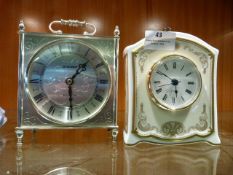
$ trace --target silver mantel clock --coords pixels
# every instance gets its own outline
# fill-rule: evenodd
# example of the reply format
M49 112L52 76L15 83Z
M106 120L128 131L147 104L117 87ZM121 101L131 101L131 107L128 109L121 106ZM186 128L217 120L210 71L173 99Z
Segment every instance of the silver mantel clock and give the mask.
M164 144L172 144L187 143L203 141L215 144L220 144L220 140L218 134L217 107L217 64L218 50L214 48L202 40L192 35L178 32L171 32L175 34L174 41L174 49L154 49L145 44L145 38L135 44L127 47L124 52L126 61L126 92L127 96L126 117L124 135L124 140L126 144L135 144L142 141L159 143ZM168 39L158 43L163 45L167 44Z
M93 37L96 30L94 25L76 20L63 20L51 22L49 27L53 34L33 33L24 32L24 24L20 22L20 42L19 65L18 109L18 126L16 130L19 145L21 143L24 129L42 129L91 128L108 128L112 129L112 136L115 141L118 131L116 114L117 104L118 49L119 37L119 30L116 26L114 33L114 37ZM60 31L53 31L52 26L55 22L63 25L87 27L94 30L91 34L85 31L83 35L74 35L64 34Z

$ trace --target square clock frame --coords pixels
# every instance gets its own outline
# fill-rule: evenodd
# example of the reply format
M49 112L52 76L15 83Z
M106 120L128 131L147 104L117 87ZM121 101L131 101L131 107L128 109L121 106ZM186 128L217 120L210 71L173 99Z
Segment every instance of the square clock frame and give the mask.
M124 53L126 64L126 95L127 99L126 104L126 108L124 136L124 143L131 145L140 142L152 142L162 144L176 144L198 142L202 141L214 144L220 144L220 140L218 134L217 105L217 68L218 50L214 48L202 40L192 35L179 32L173 32L176 34L174 50L156 50L144 48L145 38L132 45L125 48Z
M20 44L19 56L18 105L18 126L16 129L16 133L18 140L18 145L22 144L23 130L51 129L104 128L111 129L113 140L116 140L118 132L117 117L117 95L118 73L118 64L119 28L116 26L113 37L98 37L92 36L97 31L94 25L84 21L72 20L61 20L50 23L49 28L54 33L32 33L24 31L24 24L22 21L19 26ZM77 27L86 27L93 30L92 34L84 31L84 35L70 34L62 34L62 30L54 31L51 26L55 23Z

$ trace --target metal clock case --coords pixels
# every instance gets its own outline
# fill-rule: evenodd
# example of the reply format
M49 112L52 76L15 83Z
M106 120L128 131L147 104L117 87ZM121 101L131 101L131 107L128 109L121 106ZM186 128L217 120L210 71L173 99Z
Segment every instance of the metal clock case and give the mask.
M125 143L130 145L140 142L153 142L163 144L175 144L197 142L202 141L214 144L220 144L220 140L218 134L217 107L217 64L218 50L214 48L202 40L190 34L175 32L176 36L175 41L175 49L171 51L167 50L160 50L144 49L145 38L134 44L127 47L124 52L126 63L126 95L127 93L124 139Z
M89 23L83 22L76 20L63 20L52 22L49 27L53 33L30 33L24 31L24 24L20 22L20 42L19 65L18 105L18 125L16 132L18 139L18 144L21 144L24 129L61 129L84 128L107 128L112 129L113 140L115 141L118 133L117 116L117 99L118 65L118 56L119 30L116 26L114 33L114 37L98 37L92 36L95 32L95 26ZM64 25L79 26L93 28L94 31L91 33L85 32L84 35L70 34L64 34L60 31L54 31L51 26L54 22Z

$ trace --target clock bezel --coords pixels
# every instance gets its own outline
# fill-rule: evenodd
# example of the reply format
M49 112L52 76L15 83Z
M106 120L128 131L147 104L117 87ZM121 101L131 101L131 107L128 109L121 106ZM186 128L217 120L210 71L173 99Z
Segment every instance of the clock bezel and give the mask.
M30 101L33 107L38 114L44 119L57 124L64 126L74 126L79 124L84 123L93 118L100 113L105 106L109 99L111 95L112 89L112 74L109 66L106 60L102 54L95 48L89 44L87 44L83 41L81 41L75 38L64 38L62 39L56 39L52 41L47 43L44 45L39 47L33 54L29 59L30 60L26 68L25 75L26 78L25 79L24 86L26 91L26 96ZM45 50L46 50L47 47L59 44L59 43L63 43L66 42L70 43L70 42L79 44L83 45L88 48L89 48L98 55L99 59L100 57L102 61L106 67L108 72L109 84L108 92L103 102L102 101L100 106L99 104L98 110L95 110L95 112L89 115L82 120L74 122L64 122L54 119L54 117L51 117L41 110L40 109L37 105L33 99L33 97L30 93L28 86L29 86L28 77L28 73L30 66L36 58L39 53ZM66 108L68 107L63 107Z
M200 95L202 90L202 79L200 71L198 69L197 65L192 61L186 57L182 55L176 54L170 54L163 57L154 63L151 68L148 74L147 83L147 88L150 99L154 104L158 106L162 109L164 109L170 111L179 111L184 110L191 107L196 101ZM158 100L157 99L152 91L153 91L151 85L151 80L153 71L160 65L163 64L164 60L173 59L168 57L174 57L172 56L178 57L176 56L180 57L177 59L185 60L189 62L194 65L194 67L197 73L200 78L200 85L198 89L198 93L193 97L192 98L191 102L186 104L184 107L176 108L170 108L167 106L163 104Z

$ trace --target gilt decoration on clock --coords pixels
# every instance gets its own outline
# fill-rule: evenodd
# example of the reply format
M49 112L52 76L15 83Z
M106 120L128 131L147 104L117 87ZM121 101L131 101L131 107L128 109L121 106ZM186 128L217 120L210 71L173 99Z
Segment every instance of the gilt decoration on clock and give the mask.
M127 111L126 116L128 120L128 129L124 131L124 140L126 144L134 144L142 141L169 144L176 143L174 144L204 141L215 144L220 144L218 133L217 114L217 86L216 86L218 50L208 44L200 39L192 35L178 32L173 32L176 34L174 50L165 50L153 49L145 47L145 39L143 39L133 45L127 47L124 52L126 61L126 73Z

